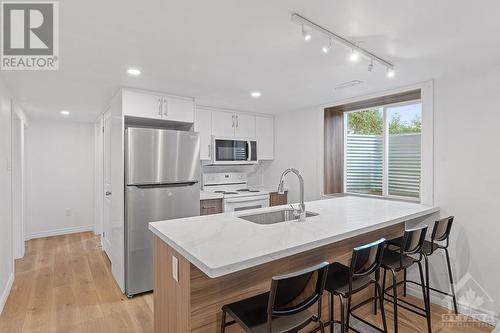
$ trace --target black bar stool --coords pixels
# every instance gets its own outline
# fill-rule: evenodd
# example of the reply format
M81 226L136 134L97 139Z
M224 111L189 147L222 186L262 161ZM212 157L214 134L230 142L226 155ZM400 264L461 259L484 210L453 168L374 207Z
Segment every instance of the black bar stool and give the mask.
M424 257L426 282L426 289L430 302L430 290L434 291L447 296L452 297L455 314L458 314L458 310L455 291L449 254L448 250L450 233L454 218L453 215L445 218L435 221L430 241L425 240L422 249L422 253ZM446 259L450 285L451 293L436 289L437 288L430 287L429 268L429 261L428 257L434 254L439 249L444 250ZM389 241L389 244L399 246L401 243L402 237L394 240ZM416 281L407 280L406 282L419 285L421 284ZM406 296L406 283L404 285L404 296ZM405 272L405 281L406 279L406 270Z
M381 266L384 271L383 282L383 288L384 294L392 297L392 299L383 297L387 301L393 303L394 311L394 332L398 333L398 306L410 311L427 319L427 324L428 332L431 333L430 303L426 291L424 284L424 276L421 262L423 258L422 250L428 226L423 227L410 230L406 230L398 245L388 241L388 248L385 250ZM397 288L400 284L406 283L406 275L403 281L397 282L396 273L401 271L405 271L417 263L420 275L422 293L425 306L425 310L398 297ZM386 289L386 276L388 269L392 274L392 286ZM386 291L392 289L393 294L391 295ZM396 250L390 249L395 246L400 247ZM426 313L422 313L416 310L422 310ZM397 304L400 302L405 304ZM413 255L417 256L416 259Z
M357 332L357 330L349 326L349 317L351 316L379 331L383 332L387 332L385 313L383 305L383 294L379 283L380 267L382 261L385 243L385 239L381 239L375 242L355 248L353 250L350 267L344 265L337 262L330 264L328 271L328 277L325 288L330 294L330 321L325 324L331 326L331 332L334 332L334 324L338 322L341 326L341 332L343 333L350 329ZM373 300L375 304L374 311L376 315L377 309L376 305L377 297L380 304L383 326L383 330L377 327L352 313L355 310ZM351 300L353 295L371 286L374 283L375 292L375 296L358 304L351 308ZM340 321L334 320L334 295L339 297L341 306L340 311ZM347 299L347 316L345 316L345 303Z
M321 319L321 301L327 277L328 263L324 262L315 266L293 273L281 276L273 277L270 291L253 297L222 306L222 314L221 333L225 332L225 327L237 323L247 332L257 333L286 332L296 332L312 322L318 322L320 326L313 331L319 330L324 333L324 324ZM318 303L318 310L315 315L307 309ZM226 312L235 320L226 323Z

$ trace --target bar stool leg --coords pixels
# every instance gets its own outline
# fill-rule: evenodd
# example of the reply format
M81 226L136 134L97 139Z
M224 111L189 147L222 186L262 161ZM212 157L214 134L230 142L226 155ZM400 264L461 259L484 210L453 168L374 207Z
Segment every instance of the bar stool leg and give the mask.
M395 271L391 269L393 286L392 285L393 291L393 298L394 304L393 302L394 314L394 332L397 333L398 333L398 326L397 307L398 301L397 288L397 284L396 275Z
M330 323L331 321L330 327L331 333L334 333L334 321L333 323L334 317L334 297L333 293L330 293Z
M430 307L430 303L428 295L426 292L425 287L424 276L421 262L418 262L420 276L422 291L426 313L426 317L427 323L428 333L432 332L431 322Z
M221 324L221 333L224 333L225 331L226 314L226 313L223 309L222 313Z
M375 282L374 289L374 305L373 303L374 309L374 315L377 315L377 305L378 293L378 289L380 288L376 287L379 285L376 283Z
M407 295L407 282L406 284L407 278L407 270L405 267L404 272L404 278L403 289L404 287L403 292L403 296L406 297Z
M351 309L351 298L352 300L351 294L348 299L347 309L346 318L346 332L350 331L349 330L350 315Z
M426 289L427 297L430 304L430 277L429 264L429 260L427 255L423 254L424 261L425 265L425 271Z
M384 295L379 283L378 282L374 284L377 291L378 290L380 306L381 311L382 319L383 324L384 332L388 333L387 326L385 313L384 304Z
M345 310L345 306L344 299L342 296L343 295L339 295L340 303L340 309L341 333L345 333L345 313L344 315Z
M458 314L458 309L457 304L455 291L453 279L452 274L451 264L450 262L449 253L447 248L445 248L445 251L448 269L449 277L453 300L455 314Z

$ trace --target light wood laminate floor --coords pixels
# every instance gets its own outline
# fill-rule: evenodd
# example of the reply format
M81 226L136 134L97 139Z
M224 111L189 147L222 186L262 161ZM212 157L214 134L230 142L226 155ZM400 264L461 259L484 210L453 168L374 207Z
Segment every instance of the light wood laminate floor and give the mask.
M99 246L100 240L91 232L86 232L60 236L28 240L25 258L16 261L16 276L12 290L0 319L0 332L41 332L45 333L80 332L96 333L131 332L153 332L153 301L152 294L142 295L129 299L121 293L112 276L108 259ZM474 333L491 332L493 328L476 323L466 327L453 326L445 327L440 316L447 311L439 306L433 306L433 333L451 332L470 332ZM402 310L399 312L400 324L400 332L426 332L425 319ZM370 305L357 311L365 318L378 322L379 320L370 314ZM392 317L391 306L386 304L389 329L392 333Z

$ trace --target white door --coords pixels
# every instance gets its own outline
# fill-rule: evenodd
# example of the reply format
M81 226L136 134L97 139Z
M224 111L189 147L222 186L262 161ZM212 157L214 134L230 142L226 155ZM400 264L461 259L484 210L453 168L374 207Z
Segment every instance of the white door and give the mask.
M271 117L266 117L256 116L256 129L257 151L257 160L274 160L274 119Z
M104 115L104 128L103 161L103 175L104 181L103 192L103 222L102 245L104 250L112 262L111 254L112 256L111 246L112 242L111 237L112 233L111 212L112 187L111 184L111 137L111 111L107 111Z
M235 115L234 113L218 111L212 111L212 135L216 137L226 138L230 138L234 137L235 119Z
M194 101L192 100L172 98L168 97L163 97L163 114L162 119L167 120L183 122L192 123L194 122Z
M242 114L236 114L235 117L236 117L235 130L235 137L240 138L247 138L254 139L256 134L255 129L255 116Z
M123 90L123 114L127 116L141 117L143 118L162 119L162 100L163 102L162 96L154 94L133 91L127 90Z
M195 132L199 132L200 142L200 160L207 160L211 159L211 146L212 120L211 111L207 110L199 109L199 107L196 111L196 118L194 128Z

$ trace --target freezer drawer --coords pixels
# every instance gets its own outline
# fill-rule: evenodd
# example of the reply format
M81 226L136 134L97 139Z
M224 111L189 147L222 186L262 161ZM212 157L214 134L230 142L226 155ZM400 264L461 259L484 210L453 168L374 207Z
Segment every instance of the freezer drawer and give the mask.
M198 180L200 177L200 162L199 155L200 145L198 133L191 132L129 127L126 136L127 142L126 147L126 184L130 185L145 184L157 184L182 181Z
M153 286L153 238L147 224L151 222L185 217L198 216L200 212L199 202L200 198L200 186L198 182L187 186L127 186L126 191L126 244L125 249L126 277L125 287L127 295L132 295L152 290Z

